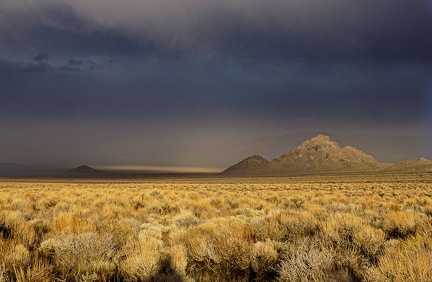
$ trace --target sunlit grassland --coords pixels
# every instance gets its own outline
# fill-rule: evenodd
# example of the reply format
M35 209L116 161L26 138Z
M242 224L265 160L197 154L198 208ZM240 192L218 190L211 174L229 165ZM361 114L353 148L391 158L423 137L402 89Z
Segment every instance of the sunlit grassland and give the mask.
M281 178L191 178L116 180L0 180L0 281L432 281L432 175L367 175Z

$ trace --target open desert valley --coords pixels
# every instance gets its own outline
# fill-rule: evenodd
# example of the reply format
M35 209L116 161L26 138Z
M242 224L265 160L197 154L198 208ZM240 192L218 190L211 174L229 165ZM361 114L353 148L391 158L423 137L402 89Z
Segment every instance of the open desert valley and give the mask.
M0 179L0 281L430 281L432 277L432 179L431 173L403 174L370 174L297 176L293 177L219 177L114 179Z

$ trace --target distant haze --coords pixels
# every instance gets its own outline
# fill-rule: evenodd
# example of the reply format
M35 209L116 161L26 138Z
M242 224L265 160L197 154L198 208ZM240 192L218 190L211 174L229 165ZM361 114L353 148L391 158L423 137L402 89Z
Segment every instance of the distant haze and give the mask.
M128 172L145 172L166 173L166 172L173 173L187 173L191 172L196 173L216 173L221 172L221 168L201 167L177 166L128 166L97 166L96 168L103 170L111 171Z

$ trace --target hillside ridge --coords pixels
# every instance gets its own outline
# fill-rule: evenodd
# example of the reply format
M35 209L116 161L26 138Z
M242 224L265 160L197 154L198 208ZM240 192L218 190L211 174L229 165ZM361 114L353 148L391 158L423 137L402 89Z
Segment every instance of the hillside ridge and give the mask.
M403 162L396 164L392 164L380 162L370 155L355 147L349 145L342 147L328 136L323 134L318 135L305 141L297 147L292 149L269 162L260 156L255 155L247 158L230 167L222 172L223 174L258 175L303 175L307 174L363 172L378 171L392 172L405 171L432 171L432 161L423 158L416 160Z

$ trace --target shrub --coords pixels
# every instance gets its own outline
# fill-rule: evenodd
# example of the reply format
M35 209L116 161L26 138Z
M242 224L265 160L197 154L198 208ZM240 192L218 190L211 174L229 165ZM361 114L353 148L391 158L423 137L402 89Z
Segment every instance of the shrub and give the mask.
M128 281L147 281L158 271L162 260L161 256L162 254L162 240L152 237L145 237L141 236L138 242L130 246L126 246L126 251L124 260L121 261L120 268L120 275Z
M386 281L403 282L421 282L432 281L432 239L429 237L423 237L419 238L413 237L406 241L394 240L390 241L386 250L385 254L381 257L378 265L367 270L366 273L366 281L371 281L382 282Z
M388 238L405 238L411 235L415 234L417 228L416 219L416 215L414 211L394 211L390 212L384 216L381 227L386 234Z
M258 242L253 245L251 259L251 265L256 277L258 281L268 280L276 276L276 271L280 258L279 254L277 250L277 244L269 240L263 242Z
M13 241L14 240L18 241L27 248L31 249L35 248L35 244L37 243L37 237L35 233L33 228L27 223L23 216L21 212L16 212L0 211L0 239Z
M301 282L305 281L323 281L333 268L333 253L329 250L325 248L315 241L311 241L306 239L296 244L292 244L288 249L286 256L280 264L278 272L280 281L297 281Z
M367 259L370 263L375 264L378 262L379 257L384 251L385 235L383 231L379 229L376 229L372 227L367 225L363 225L357 231L353 233L352 238L354 246L358 249L359 253Z
M189 261L187 272L193 276L203 277L207 276L214 277L214 279L226 280L227 279L231 280L247 278L250 271L251 251L253 240L253 229L243 221L235 218L229 218L222 220L216 220L211 223L206 223L190 228L178 238L174 239L183 241L187 249Z
M0 263L2 263L7 271L11 271L14 267L22 267L24 268L29 266L30 264L31 255L29 251L21 244L15 244L17 245L10 244L5 248L1 248L2 250L1 249Z
M102 236L95 233L85 232L87 233L65 235L61 237L56 241L52 241L54 252L54 256L55 270L59 272L62 278L67 280L78 281L84 275L97 275L99 280L108 280L115 274L114 271L116 267L113 260L115 254L114 251L113 244L109 235Z
M20 281L24 282L26 281L37 282L48 282L55 281L52 272L52 266L47 263L41 261L33 262L31 266L24 268L20 266L18 267L14 267L14 274L16 281ZM0 276L0 281L3 281Z
M261 241L268 239L275 241L286 241L293 242L303 237L309 237L313 236L319 232L321 228L319 223L312 213L308 212L292 212L284 210L274 210L261 220L256 219L252 222L255 228L256 240Z
M169 256L172 263L172 268L173 266L174 271L183 277L186 277L186 270L188 262L187 254L187 250L185 246L181 245L178 245L171 247L169 251Z

